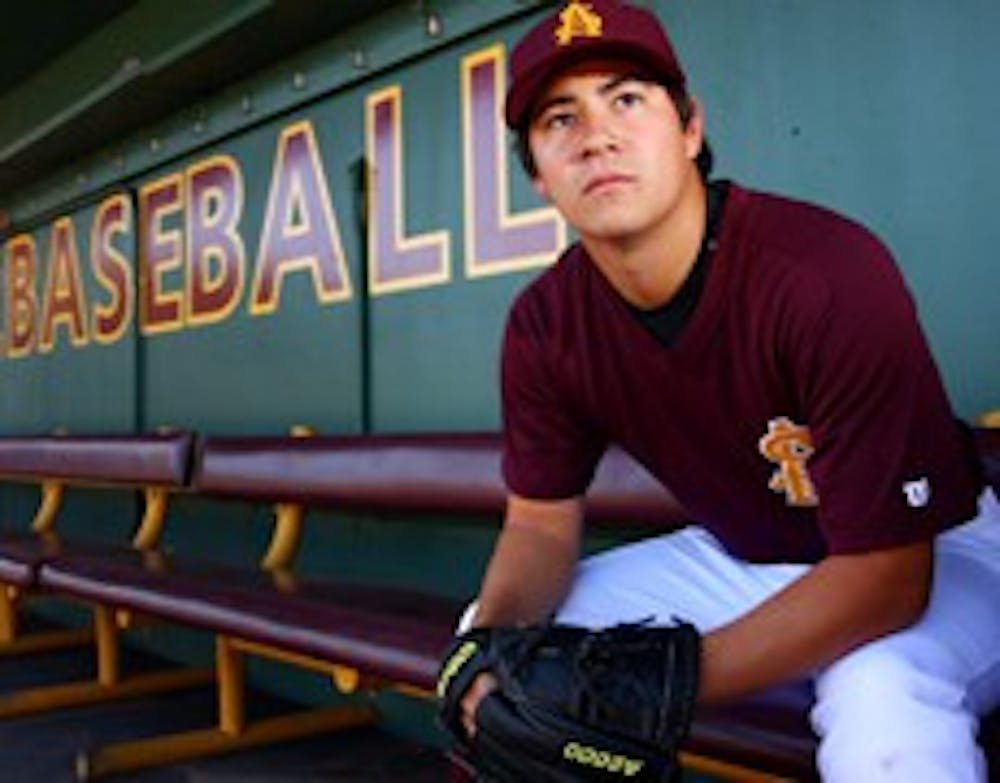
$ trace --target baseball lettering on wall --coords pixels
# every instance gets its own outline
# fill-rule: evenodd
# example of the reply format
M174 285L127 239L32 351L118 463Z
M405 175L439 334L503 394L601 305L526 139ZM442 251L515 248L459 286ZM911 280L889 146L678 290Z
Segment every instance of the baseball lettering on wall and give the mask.
M281 132L273 170L253 283L250 310L255 315L272 313L279 308L282 280L292 271L305 271L311 275L318 303L332 303L350 298L351 292L337 218L328 188L313 126L308 122L298 122Z
M554 208L544 207L516 214L511 214L508 183L509 169L507 135L501 120L507 68L504 47L497 45L465 57L462 62L463 176L466 275L470 278L501 274L545 265L553 259L554 249L562 249L567 243L566 224Z
M130 199L123 194L116 194L106 199L98 208L93 223L90 242L91 254L91 268L95 278L106 293L106 299L94 303L91 333L99 343L110 344L118 341L127 330L134 311L134 303L131 293L134 289L134 282L132 266L128 258L115 244L118 236L128 236L132 225L132 209Z
M136 320L144 337L209 327L235 317L268 316L281 310L282 283L292 275L309 276L318 308L352 300L356 288L349 271L353 267L342 243L343 205L336 204L320 142L336 130L302 118L277 130L259 229L247 225L245 172L239 158L222 150L138 184L135 197L117 191L96 205L89 223L79 214L59 216L44 228L11 236L4 245L0 323L0 358L14 358L119 342ZM374 89L363 101L367 179L367 245L370 296L394 295L451 282L459 274L469 281L551 264L566 242L566 224L552 208L542 206L516 213L509 205L510 159L505 131L496 118L506 87L504 46L495 44L463 57L457 74L461 106L455 121L462 148L461 237L445 227L417 233L407 231L407 207L403 195L407 164L403 142L405 91L397 84ZM452 247L463 247L465 259L455 261Z
M5 338L4 342L5 354L11 358L18 358L30 354L35 346L35 333L37 317L37 297L35 287L35 279L38 266L36 244L31 235L20 235L9 240L6 247L5 270Z

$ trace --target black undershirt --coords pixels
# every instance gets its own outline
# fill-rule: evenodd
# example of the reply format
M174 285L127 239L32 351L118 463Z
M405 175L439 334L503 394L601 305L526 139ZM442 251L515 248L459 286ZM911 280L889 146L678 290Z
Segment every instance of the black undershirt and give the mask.
M724 180L710 182L706 189L706 227L698 256L687 278L672 298L662 306L649 310L630 307L634 315L654 336L664 347L669 347L676 340L693 313L701 296L707 278L716 244L716 237L728 192L729 182Z

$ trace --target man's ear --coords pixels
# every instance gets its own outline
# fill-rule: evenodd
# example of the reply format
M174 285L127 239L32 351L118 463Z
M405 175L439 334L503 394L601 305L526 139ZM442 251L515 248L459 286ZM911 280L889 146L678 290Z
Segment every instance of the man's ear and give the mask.
M690 98L691 114L684 129L686 153L689 159L693 160L697 158L702 148L704 141L704 114L703 107L699 99L693 96Z

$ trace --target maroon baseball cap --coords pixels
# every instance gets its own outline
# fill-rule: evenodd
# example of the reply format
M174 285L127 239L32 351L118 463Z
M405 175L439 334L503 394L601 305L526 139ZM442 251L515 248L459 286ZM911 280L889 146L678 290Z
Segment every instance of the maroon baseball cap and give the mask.
M616 0L571 0L528 32L513 50L510 61L510 84L506 98L505 117L508 126L515 130L523 125L529 112L552 77L569 66L594 57L618 57L639 63L651 77L684 87L686 83L685 75L661 24L653 12Z

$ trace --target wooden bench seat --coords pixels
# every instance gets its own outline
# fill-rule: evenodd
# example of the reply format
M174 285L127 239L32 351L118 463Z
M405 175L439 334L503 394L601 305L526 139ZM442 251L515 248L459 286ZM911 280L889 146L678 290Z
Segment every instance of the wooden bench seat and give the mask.
M146 566L140 553L119 552L109 557L106 553L62 555L44 563L40 580L47 588L91 601L170 619L184 624L360 669L369 675L430 690L434 684L441 651L447 646L460 604L453 600L397 589L288 576L287 581L271 573L183 561Z
M29 535L10 535L0 539L0 583L23 589L30 589L35 583L37 568L46 554L46 548L41 540L37 536Z

